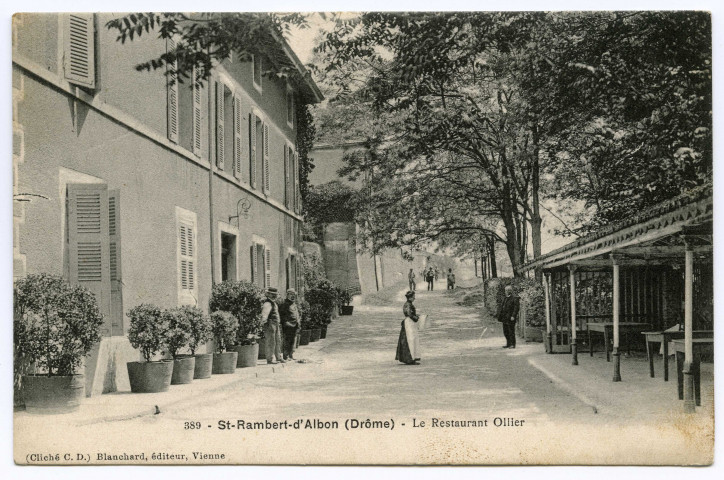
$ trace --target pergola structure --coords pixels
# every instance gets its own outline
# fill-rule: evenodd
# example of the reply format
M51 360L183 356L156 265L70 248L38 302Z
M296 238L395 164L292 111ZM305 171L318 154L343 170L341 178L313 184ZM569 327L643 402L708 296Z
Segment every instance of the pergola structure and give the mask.
M520 267L518 272L529 272L539 268L543 271L546 307L546 350L550 353L572 353L572 365L578 365L578 346L586 340L592 353L591 332L603 332L608 357L608 333L612 332L613 381L620 381L620 334L637 334L645 330L663 330L684 322L684 411L693 412L695 408L692 372L694 331L713 331L712 215L713 211L712 184L708 183L620 222L611 225L540 257ZM588 338L579 338L581 332L588 332Z

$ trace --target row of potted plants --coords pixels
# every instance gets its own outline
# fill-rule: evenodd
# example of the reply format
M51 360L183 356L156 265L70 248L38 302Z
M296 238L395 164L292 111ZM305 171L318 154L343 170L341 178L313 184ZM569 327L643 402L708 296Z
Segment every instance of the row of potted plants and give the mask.
M251 282L222 282L214 286L209 306L210 316L193 306L165 309L149 304L138 305L127 312L130 322L128 337L132 346L140 351L144 362L128 362L127 366L132 392L164 391L172 384L184 384L196 379L210 378L211 374L231 373L238 367L254 366L259 355L259 339L263 336L260 318L263 299L262 290ZM62 277L42 274L29 276L16 282L14 296L15 387L21 391L27 410L65 411L77 408L84 394L83 376L76 374L92 347L100 341L103 320L94 295L85 288L67 283ZM299 346L325 337L327 328L340 303L339 289L326 279L307 291L306 298L299 303L302 327L298 340ZM197 353L198 348L213 339L215 353ZM162 353L172 359L161 358Z

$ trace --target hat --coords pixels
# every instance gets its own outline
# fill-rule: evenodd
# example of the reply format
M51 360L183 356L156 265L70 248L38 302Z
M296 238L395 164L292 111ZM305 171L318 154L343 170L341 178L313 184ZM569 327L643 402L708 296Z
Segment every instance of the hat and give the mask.
M405 297L409 298L410 297L415 295L415 292L413 291L408 291L405 295Z
M278 289L273 287L269 287L266 289L266 293L269 294L277 295L278 293Z
M297 293L295 289L291 288L289 288L286 292L287 295L292 294L296 295Z

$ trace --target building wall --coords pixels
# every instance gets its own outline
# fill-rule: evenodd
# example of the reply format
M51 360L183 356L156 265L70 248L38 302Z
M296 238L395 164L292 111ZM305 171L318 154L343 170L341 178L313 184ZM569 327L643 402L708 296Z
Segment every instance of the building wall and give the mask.
M221 281L220 252L222 231L236 235L236 279L251 280L251 242L264 241L271 252L271 285L283 288L287 279L286 258L300 250L300 217L285 204L284 148L295 145L296 129L287 122L285 81L264 78L262 93L253 86L251 62L225 61L201 92L201 150L193 153L189 137L192 107L182 102L191 96L187 85L179 85L179 140L171 141L168 135L168 88L163 72L136 72L134 66L163 52L167 46L153 33L123 45L103 26L114 14L95 15L96 89L80 88L65 80L62 62L64 29L62 17L50 14L20 14L13 17L13 194L25 194L24 202L14 201L14 278L42 272L68 276L66 238L66 185L80 183L102 184L120 192L120 269L122 273L121 299L124 313L140 303L153 303L165 308L193 302L206 311L213 281ZM124 316L120 331L114 330L96 347L86 365L87 394L129 388L124 362L139 359L127 341L128 319ZM221 79L242 101L242 170L246 167L246 177L234 178L232 152L227 153L223 171L210 164L216 162L214 97L209 86ZM191 300L179 294L178 208L194 213L196 220L196 290ZM262 116L269 127L270 192L261 191L261 171L256 189L249 185L249 157L248 114L253 111ZM212 243L216 252L212 280ZM225 127L231 135L233 124Z

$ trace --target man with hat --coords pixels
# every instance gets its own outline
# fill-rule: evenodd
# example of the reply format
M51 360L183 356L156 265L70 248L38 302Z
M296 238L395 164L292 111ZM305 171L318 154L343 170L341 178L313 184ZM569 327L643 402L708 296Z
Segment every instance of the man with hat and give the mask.
M265 342L265 349L267 364L285 363L281 353L281 335L279 310L275 301L277 297L278 291L276 288L270 287L265 290L266 297L262 307L261 322L264 328ZM275 356L277 361L273 361Z
M279 311L283 335L283 360L294 360L293 354L296 336L301 327L300 314L296 302L297 294L295 290L290 288L286 293L286 299L279 307Z

